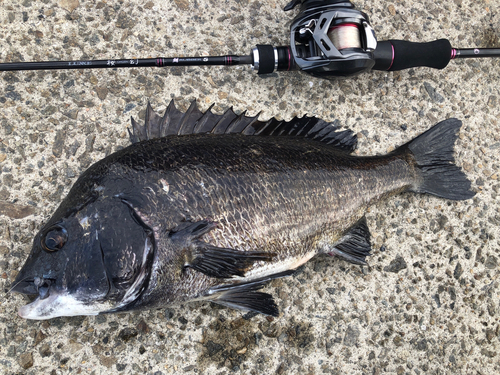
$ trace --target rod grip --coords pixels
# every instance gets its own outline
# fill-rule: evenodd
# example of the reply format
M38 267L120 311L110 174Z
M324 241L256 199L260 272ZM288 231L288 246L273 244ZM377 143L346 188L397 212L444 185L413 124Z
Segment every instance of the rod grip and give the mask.
M427 67L439 69L445 68L451 59L451 55L452 47L448 39L440 39L431 42L423 43L410 42L402 40L397 40L381 41L377 43L377 47L374 53L375 63L373 70L397 71L415 67Z
M275 68L275 62L274 47L270 45L257 45L256 47L258 54L258 61L257 74L269 74L274 72Z

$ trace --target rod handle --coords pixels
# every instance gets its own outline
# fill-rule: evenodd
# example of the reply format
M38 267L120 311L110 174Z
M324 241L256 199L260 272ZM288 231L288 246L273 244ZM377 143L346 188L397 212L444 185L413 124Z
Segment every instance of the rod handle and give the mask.
M410 42L402 40L395 40L381 41L377 43L377 47L374 53L375 63L373 70L396 71L416 67L427 67L439 69L445 68L451 59L452 48L448 39L440 39L431 42L423 43Z

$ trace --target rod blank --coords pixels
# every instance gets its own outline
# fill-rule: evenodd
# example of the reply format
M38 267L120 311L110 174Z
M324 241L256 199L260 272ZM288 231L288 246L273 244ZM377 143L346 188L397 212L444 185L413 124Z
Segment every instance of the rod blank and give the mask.
M471 48L467 49L452 49L452 59L463 58L491 58L500 57L500 48Z
M251 56L224 55L226 56L188 57L184 57L164 58L164 57L144 59L127 59L107 60L61 61L26 62L4 63L0 63L0 71L42 70L77 69L92 69L150 67L185 66L203 66L224 65L226 66L244 64L252 64L253 60Z

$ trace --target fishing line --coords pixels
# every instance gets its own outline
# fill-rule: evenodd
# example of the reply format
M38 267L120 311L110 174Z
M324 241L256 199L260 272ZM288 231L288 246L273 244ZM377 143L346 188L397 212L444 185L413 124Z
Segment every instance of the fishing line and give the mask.
M357 24L352 23L348 23L340 25L331 27L327 35L334 45L339 51L349 48L362 48L359 29Z

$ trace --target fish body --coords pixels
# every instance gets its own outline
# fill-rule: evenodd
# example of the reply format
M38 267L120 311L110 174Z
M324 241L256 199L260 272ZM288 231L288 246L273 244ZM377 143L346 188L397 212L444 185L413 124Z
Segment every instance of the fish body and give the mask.
M132 145L115 153L96 163L82 174L56 212L35 237L31 253L13 284L14 292L38 295L34 302L20 308L19 316L31 319L47 319L59 316L84 315L161 307L194 300L206 300L241 309L277 316L278 311L271 295L259 291L268 280L288 275L317 254L324 253L337 256L357 264L366 264L365 259L370 253L370 234L363 214L369 206L392 195L406 191L428 193L451 199L467 199L474 195L464 174L453 162L453 145L461 123L454 119L446 120L390 154L370 157L352 156L357 138L349 131L341 131L330 124L315 118L294 119L289 122L274 120L264 122L229 111L220 116L208 112L201 114L194 103L186 113L179 112L172 103L162 118L148 106L145 126L133 122Z

